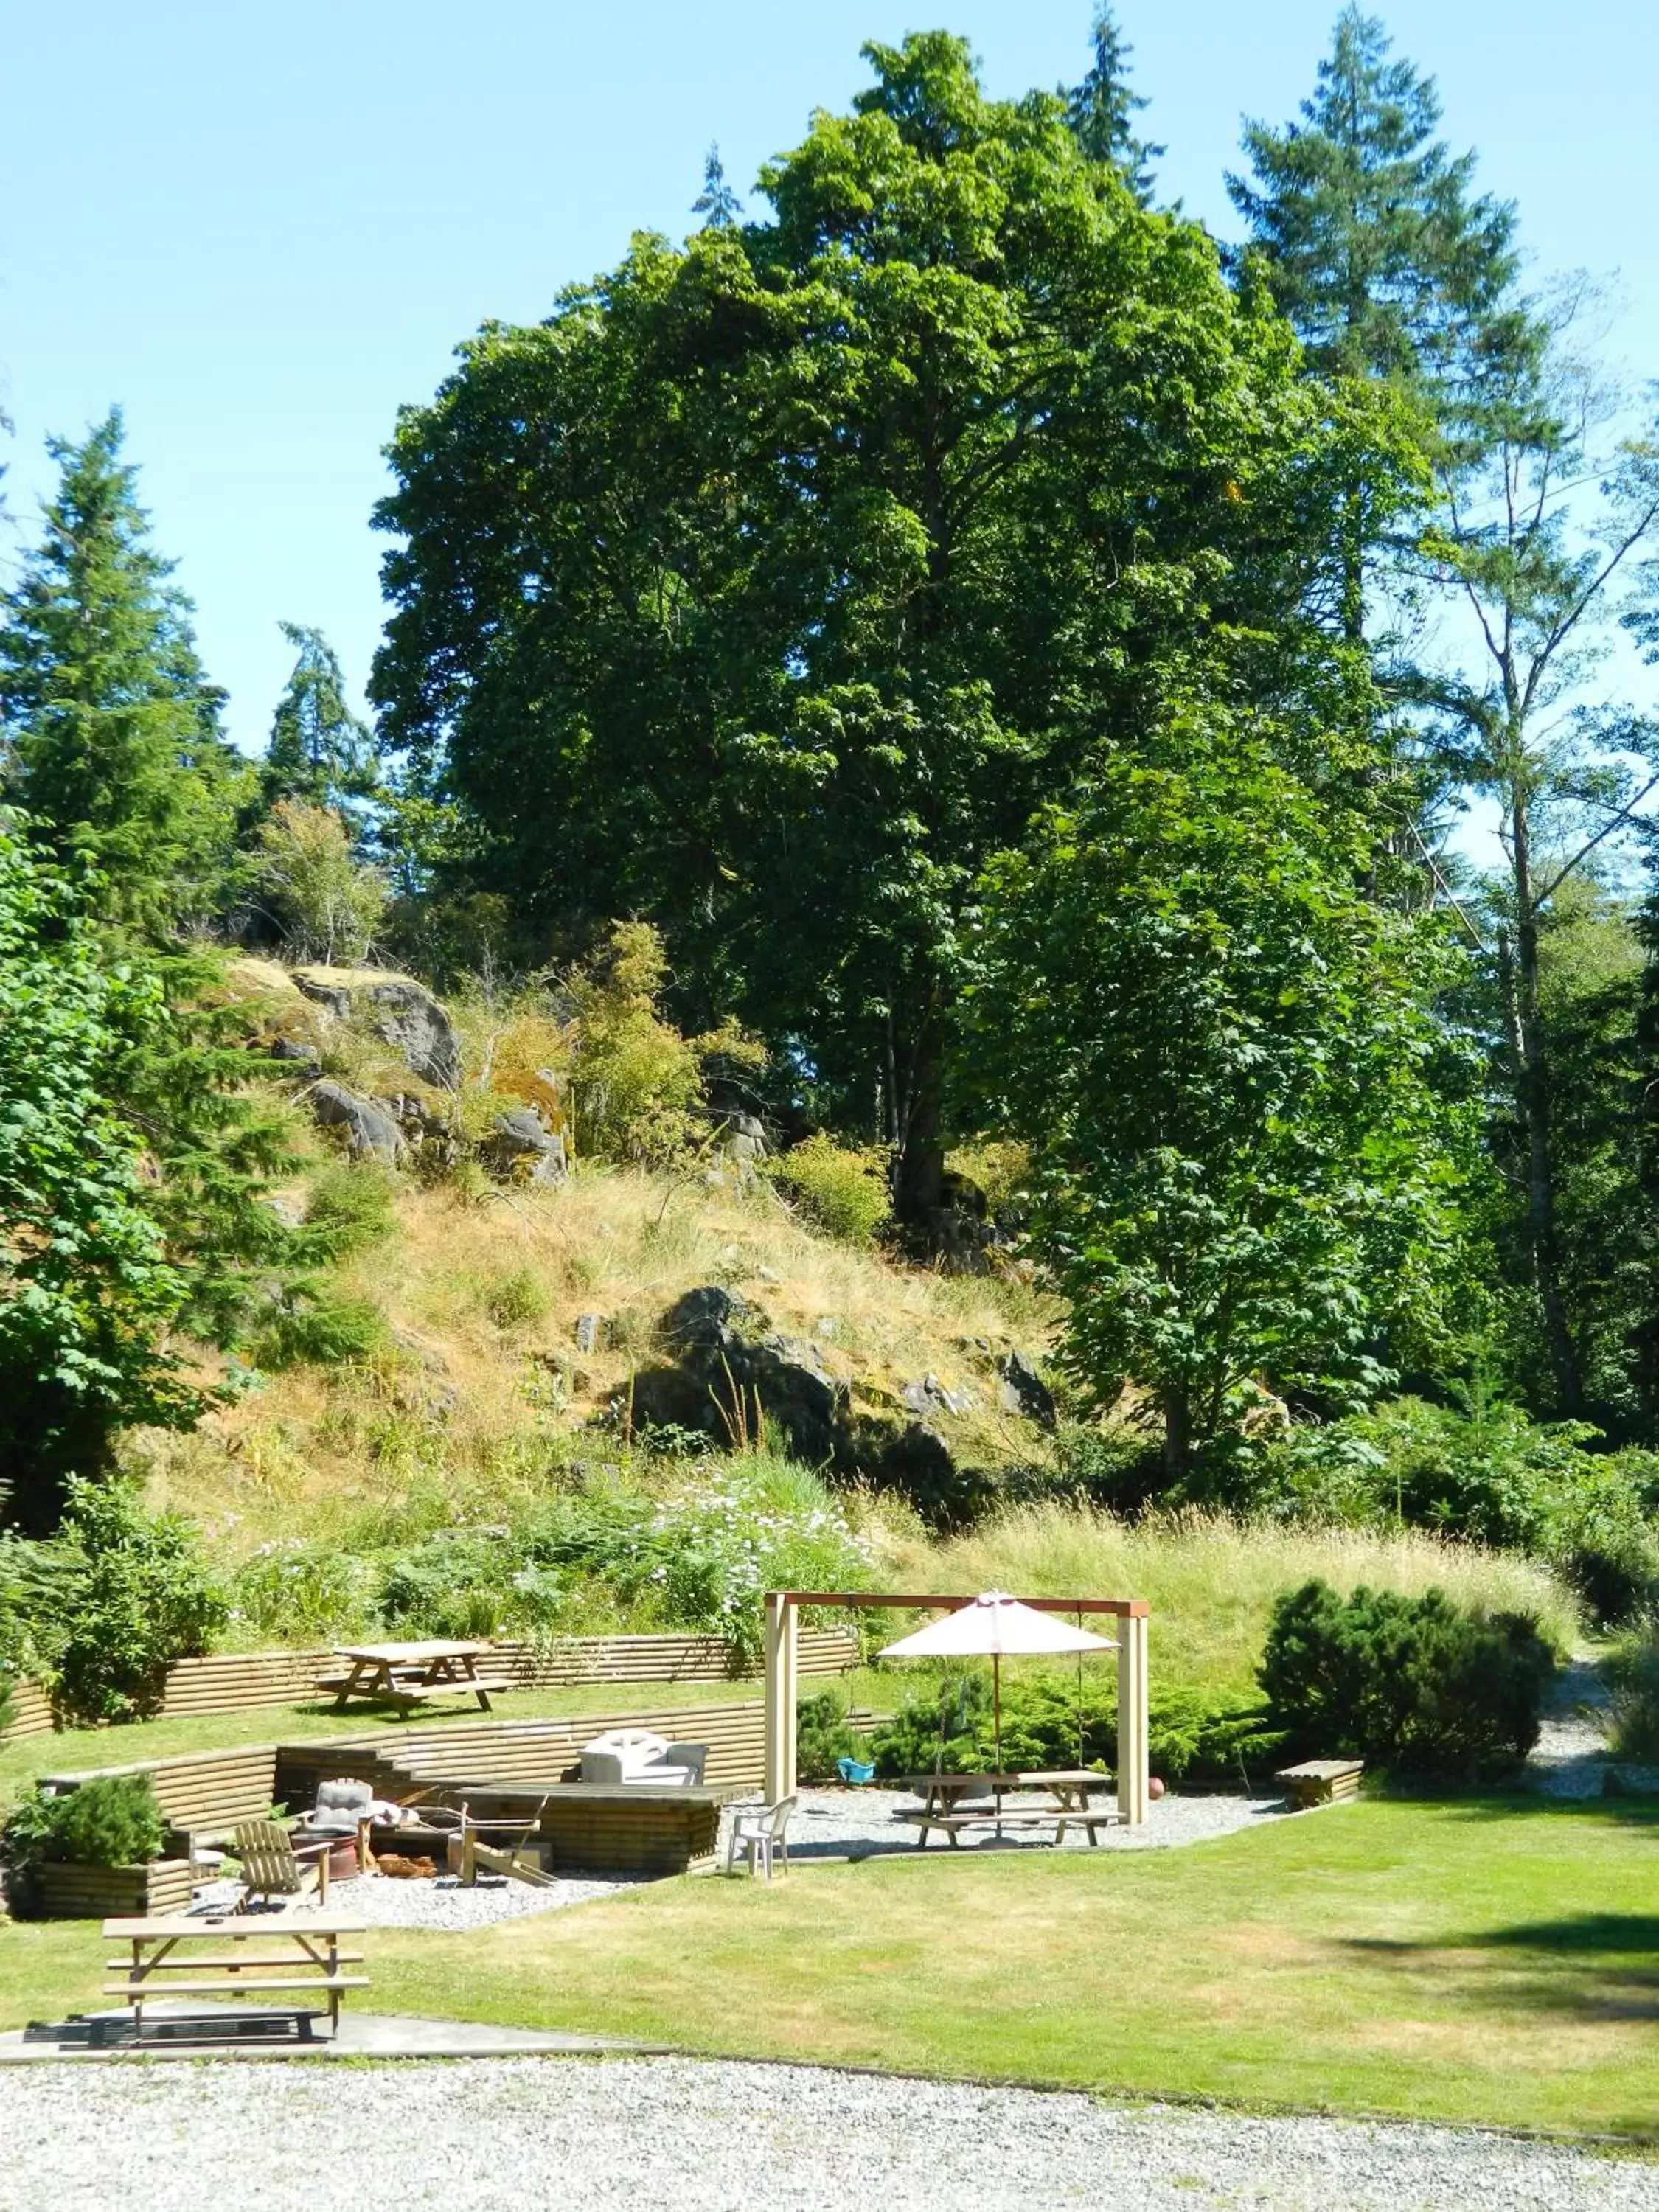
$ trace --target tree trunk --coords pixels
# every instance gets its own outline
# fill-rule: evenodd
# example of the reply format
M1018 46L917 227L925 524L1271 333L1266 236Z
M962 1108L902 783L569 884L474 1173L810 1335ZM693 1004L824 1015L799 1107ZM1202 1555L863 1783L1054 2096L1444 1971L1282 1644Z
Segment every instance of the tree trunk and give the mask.
M943 1138L943 1043L936 1005L922 1018L904 1073L893 1185L894 1212L908 1243L919 1250L930 1251L934 1248L944 1199L945 1151Z
M1551 1075L1539 1007L1539 927L1530 872L1529 818L1523 798L1511 810L1516 926L1513 955L1505 933L1499 939L1499 965L1516 1104L1525 1144L1527 1188L1526 1222L1529 1265L1539 1303L1558 1413L1573 1418L1582 1407L1583 1392L1579 1362L1562 1292L1553 1149Z
M1164 1420L1163 1464L1166 1488L1184 1482L1189 1468L1192 1443L1192 1420L1189 1395L1184 1387L1171 1385L1162 1393L1162 1407Z

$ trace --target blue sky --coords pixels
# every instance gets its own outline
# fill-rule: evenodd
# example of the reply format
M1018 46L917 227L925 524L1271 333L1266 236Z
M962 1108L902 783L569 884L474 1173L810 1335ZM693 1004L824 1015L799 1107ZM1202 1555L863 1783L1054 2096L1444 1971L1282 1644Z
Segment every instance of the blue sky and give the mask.
M711 138L740 189L766 155L798 140L813 106L842 106L864 78L859 44L941 24L970 38L998 94L1076 78L1085 63L1090 0L818 1L809 9L756 0L576 7L561 0L475 0L468 9L419 0L288 0L281 9L191 0L58 0L7 9L0 94L0 398L16 429L0 447L11 512L0 556L9 569L49 476L41 446L48 430L75 434L119 400L160 543L197 602L204 659L230 695L232 734L258 750L289 664L279 618L323 625L361 686L379 630L378 542L367 525L398 404L428 396L457 342L486 317L533 319L562 286L615 260L635 228L684 234ZM1401 50L1439 78L1451 142L1480 148L1485 187L1521 202L1524 236L1541 270L1583 265L1621 275L1628 307L1613 345L1636 375L1659 374L1659 287L1650 245L1659 170L1650 109L1659 76L1659 9L1639 0L1405 0L1382 11ZM1310 87L1338 0L1121 1L1151 136L1168 143L1162 185L1220 231L1232 228L1222 173L1235 160L1241 112L1284 120Z

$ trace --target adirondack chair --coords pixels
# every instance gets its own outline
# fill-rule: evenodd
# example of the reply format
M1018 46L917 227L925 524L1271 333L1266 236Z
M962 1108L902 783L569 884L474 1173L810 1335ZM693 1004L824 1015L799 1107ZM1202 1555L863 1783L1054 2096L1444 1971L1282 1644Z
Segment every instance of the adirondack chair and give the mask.
M330 1851L338 1839L329 1836L295 1846L285 1828L270 1820L242 1823L234 1831L234 1848L241 1863L242 1897L235 1910L244 1912L254 1900L285 1899L289 1907L314 1894L320 1904L327 1902Z

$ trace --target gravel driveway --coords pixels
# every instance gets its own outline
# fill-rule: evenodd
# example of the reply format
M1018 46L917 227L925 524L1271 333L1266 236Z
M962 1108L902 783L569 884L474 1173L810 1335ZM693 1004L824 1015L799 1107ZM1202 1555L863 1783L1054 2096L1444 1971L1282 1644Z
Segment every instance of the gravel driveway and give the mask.
M790 2068L669 2059L596 2062L508 2059L383 2065L218 2061L16 2068L0 2075L0 2208L9 2212L312 2212L343 2204L428 2212L630 2207L643 2212L726 2212L749 2203L771 2212L1025 2212L1052 2205L1182 2212L1206 2206L1295 2208L1295 2212L1631 2211L1659 2207L1659 2167L1463 2130L1107 2106L1081 2096L932 2084Z

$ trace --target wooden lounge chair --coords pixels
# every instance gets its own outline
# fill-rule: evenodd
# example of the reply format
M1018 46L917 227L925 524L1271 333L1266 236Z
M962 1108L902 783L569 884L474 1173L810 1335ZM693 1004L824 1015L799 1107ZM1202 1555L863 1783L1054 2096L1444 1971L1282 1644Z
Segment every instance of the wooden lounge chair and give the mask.
M329 1836L295 1846L287 1831L275 1821L241 1823L234 1831L234 1848L241 1863L243 1895L235 1910L244 1912L254 1900L283 1900L289 1907L314 1894L319 1903L327 1901L330 1852L339 1838Z

